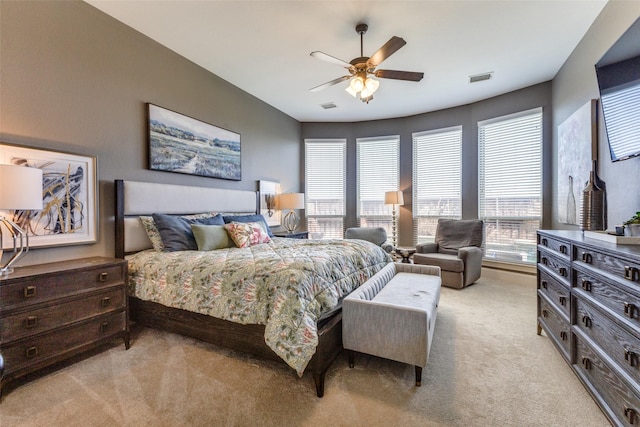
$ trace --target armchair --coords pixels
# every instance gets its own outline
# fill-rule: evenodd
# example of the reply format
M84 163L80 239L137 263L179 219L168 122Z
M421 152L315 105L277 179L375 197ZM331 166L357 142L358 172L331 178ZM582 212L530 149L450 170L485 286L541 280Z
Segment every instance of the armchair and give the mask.
M392 252L394 248L393 245L387 242L387 234L385 229L381 227L353 227L345 229L345 239L357 239L369 241L381 247L388 253Z
M417 245L413 260L415 264L435 265L441 268L442 285L455 288L462 288L473 283L481 276L483 232L483 220L463 220L439 219L436 231L435 242Z

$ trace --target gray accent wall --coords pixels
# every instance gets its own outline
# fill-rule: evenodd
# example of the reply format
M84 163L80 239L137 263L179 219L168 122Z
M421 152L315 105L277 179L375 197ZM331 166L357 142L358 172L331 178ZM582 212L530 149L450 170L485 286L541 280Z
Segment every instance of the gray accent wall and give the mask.
M594 66L606 52L640 15L640 2L636 0L626 1L609 1L552 82L553 130L553 171L557 170L557 152L558 146L557 127L575 111L590 100L599 98L599 94ZM606 182L608 207L608 227L612 228L630 218L636 211L640 211L640 157L618 162L611 161L601 109L598 105L598 149L599 175ZM556 218L557 207L556 174L552 172L553 209L552 226L559 229L572 227L561 223Z
M347 138L347 218L346 227L356 226L357 185L356 180L356 138L395 135L400 135L400 188L404 193L405 205L399 208L399 244L408 246L413 244L412 199L412 133L461 125L463 129L462 142L462 215L464 219L478 218L478 133L477 122L491 118L502 116L539 107L543 108L544 179L544 216L549 217L547 210L550 205L550 182L548 173L551 162L551 82L546 82L468 105L402 118L352 123L302 123L302 139L325 138ZM304 170L299 177L304 184Z
M264 179L281 182L284 191L299 191L300 123L89 5L78 1L0 1L0 142L96 156L98 161L99 197L99 241L95 244L32 250L24 259L24 265L90 256L114 256L113 204L113 179L125 179L210 187L257 190L257 180ZM232 181L148 170L147 164L146 106L147 101L241 134L242 150L242 181Z

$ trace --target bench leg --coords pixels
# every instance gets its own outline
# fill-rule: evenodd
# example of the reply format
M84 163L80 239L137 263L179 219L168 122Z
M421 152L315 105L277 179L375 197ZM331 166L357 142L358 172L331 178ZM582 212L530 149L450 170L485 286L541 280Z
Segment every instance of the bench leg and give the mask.
M422 368L423 367L415 366L415 370L416 386L417 387L421 386Z
M347 350L348 359L349 367L352 368L354 367L355 357L355 351L351 350Z

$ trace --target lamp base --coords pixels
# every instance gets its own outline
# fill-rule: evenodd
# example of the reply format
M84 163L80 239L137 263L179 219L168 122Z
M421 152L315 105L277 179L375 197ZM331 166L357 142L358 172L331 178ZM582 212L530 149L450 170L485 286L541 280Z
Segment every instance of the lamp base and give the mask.
M29 243L28 234L20 227L17 224L5 217L0 216L0 259L5 251L2 244L3 240L2 225L6 227L12 237L13 245L13 255L4 265L0 265L0 276L6 275L11 273L15 270L11 266L27 253L29 249Z
M289 233L293 233L298 227L299 223L299 219L295 212L291 209L285 216L283 219L283 226L288 232Z

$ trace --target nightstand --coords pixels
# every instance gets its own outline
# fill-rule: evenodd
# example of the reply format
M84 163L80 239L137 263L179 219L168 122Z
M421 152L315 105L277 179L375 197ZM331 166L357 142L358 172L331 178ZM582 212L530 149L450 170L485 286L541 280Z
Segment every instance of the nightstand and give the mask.
M126 260L100 257L83 259L16 268L14 272L0 277L0 352L4 361L4 372L0 382L0 398L5 383L34 371L88 351L114 338L123 338L126 350L129 348L129 332L126 288L127 264Z
M277 237L289 238L302 239L308 239L308 231L297 231L290 233L286 231L272 231L272 234Z

